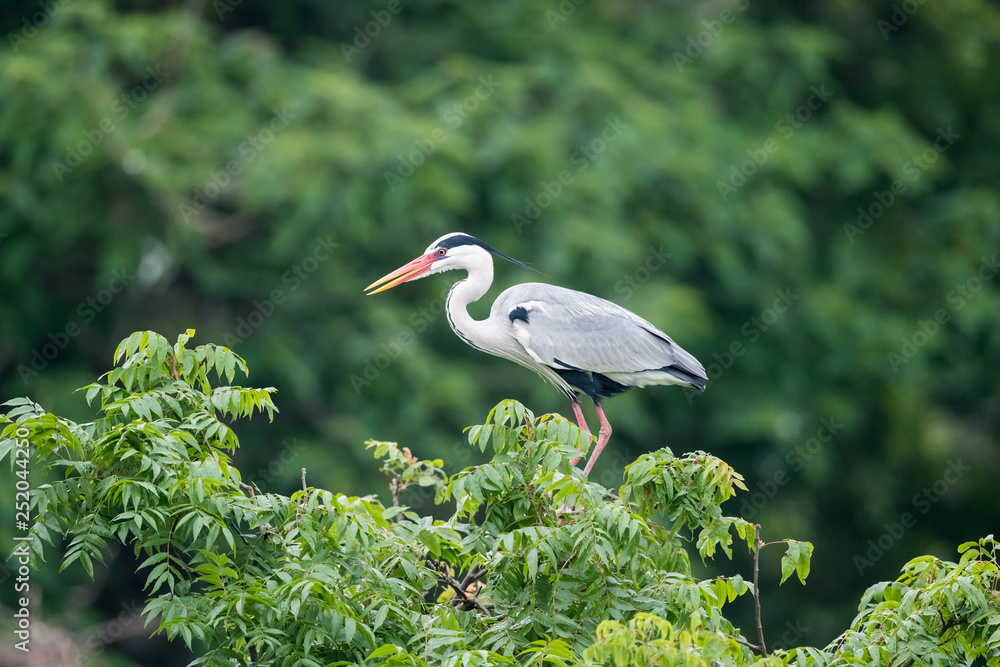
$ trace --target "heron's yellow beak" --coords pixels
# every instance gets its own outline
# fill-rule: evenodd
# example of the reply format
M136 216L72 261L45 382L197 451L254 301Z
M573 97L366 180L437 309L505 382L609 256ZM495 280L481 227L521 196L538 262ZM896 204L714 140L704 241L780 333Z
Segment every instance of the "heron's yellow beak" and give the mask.
M369 295L375 294L389 289L403 283L421 276L427 272L435 261L439 258L436 254L432 253L417 258L387 275L374 282L365 289ZM371 290L380 285L377 289Z

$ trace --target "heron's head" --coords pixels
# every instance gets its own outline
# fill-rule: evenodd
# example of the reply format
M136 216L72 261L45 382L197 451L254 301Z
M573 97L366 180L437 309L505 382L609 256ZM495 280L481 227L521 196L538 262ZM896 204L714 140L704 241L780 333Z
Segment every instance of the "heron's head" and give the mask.
M481 240L464 233L449 233L436 240L426 249L424 254L376 281L366 288L369 294L374 294L391 288L403 283L433 274L455 269L468 269L481 265L492 265L491 253L522 266L526 265L495 250Z

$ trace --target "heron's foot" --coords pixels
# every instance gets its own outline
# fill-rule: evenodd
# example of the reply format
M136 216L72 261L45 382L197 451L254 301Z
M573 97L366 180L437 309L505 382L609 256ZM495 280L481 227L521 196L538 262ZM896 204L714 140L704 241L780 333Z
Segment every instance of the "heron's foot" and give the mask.
M605 447L612 433L612 429L605 416L602 408L599 402L595 400L595 407L601 423L597 442L584 470L584 474L589 476L591 470Z

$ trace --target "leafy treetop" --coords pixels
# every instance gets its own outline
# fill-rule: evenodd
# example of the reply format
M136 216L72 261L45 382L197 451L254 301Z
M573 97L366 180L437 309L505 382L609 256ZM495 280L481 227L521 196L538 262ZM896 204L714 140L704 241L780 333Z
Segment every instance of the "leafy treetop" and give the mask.
M63 569L78 561L91 576L113 540L129 546L143 559L147 618L161 631L203 651L193 664L348 665L738 665L959 664L978 659L1000 665L1000 599L996 544L992 536L962 545L958 564L924 556L907 563L900 578L868 589L851 628L824 649L805 647L767 654L759 613L754 642L724 616L724 606L748 592L760 606L756 555L763 547L759 526L722 513L721 504L745 486L729 465L702 451L677 457L667 448L645 454L627 467L622 487L610 490L588 479L568 462L590 444L590 435L558 415L537 416L516 401L502 401L469 435L469 443L493 454L491 460L447 477L440 460L424 461L392 442L368 441L390 478L391 507L374 496L352 497L306 486L288 498L245 485L228 457L239 444L227 421L275 411L273 390L211 385L248 371L242 358L224 347L207 345L188 350L190 329L172 345L154 332L137 332L117 346L114 369L85 389L88 401L100 399L101 417L81 425L46 412L27 398L8 401L0 450L15 469L28 465L12 451L29 443L32 464L66 471L62 478L33 491L32 553L43 559L46 543L59 547ZM738 575L698 581L690 572L691 547L705 560L730 551L736 537L756 556L752 583ZM436 503L455 503L446 521L422 516L403 503L410 487L432 488ZM811 544L784 539L781 580L809 575Z

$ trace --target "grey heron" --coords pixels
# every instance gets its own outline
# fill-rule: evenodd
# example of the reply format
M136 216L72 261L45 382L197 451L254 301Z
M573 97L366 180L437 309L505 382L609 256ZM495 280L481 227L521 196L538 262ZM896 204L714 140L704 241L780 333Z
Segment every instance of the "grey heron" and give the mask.
M371 284L365 290L371 295L410 281L457 268L467 271L467 277L456 282L448 293L445 310L452 330L469 346L527 367L563 391L569 397L578 425L589 432L580 404L579 391L591 397L601 424L596 445L583 473L589 474L613 432L601 406L601 399L638 386L676 384L704 391L708 380L703 365L654 325L615 303L578 291L542 283L527 283L513 286L498 295L487 318L478 322L469 315L467 306L484 296L493 282L493 255L526 267L474 237L463 233L449 233L434 241L422 255Z

